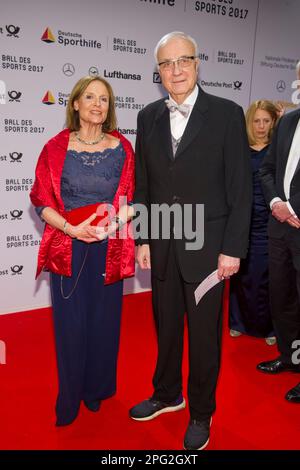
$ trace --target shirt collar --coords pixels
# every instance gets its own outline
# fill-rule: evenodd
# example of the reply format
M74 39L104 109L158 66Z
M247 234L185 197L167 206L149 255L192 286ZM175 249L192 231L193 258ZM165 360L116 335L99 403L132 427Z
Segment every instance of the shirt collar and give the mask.
M197 85L195 85L195 87L192 92L185 100L182 104L187 104L191 106L191 108L193 107L197 99L199 91L199 89ZM172 98L169 94L169 99L176 104L177 104Z

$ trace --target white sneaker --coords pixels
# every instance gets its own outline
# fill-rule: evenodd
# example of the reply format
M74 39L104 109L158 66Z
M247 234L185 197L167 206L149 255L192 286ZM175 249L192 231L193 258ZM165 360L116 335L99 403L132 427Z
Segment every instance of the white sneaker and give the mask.
M265 338L265 341L267 345L272 346L270 345L275 345L277 341L275 336L271 336L273 337L269 337Z
M242 335L242 333L236 330L230 329L230 336L233 337L238 337Z

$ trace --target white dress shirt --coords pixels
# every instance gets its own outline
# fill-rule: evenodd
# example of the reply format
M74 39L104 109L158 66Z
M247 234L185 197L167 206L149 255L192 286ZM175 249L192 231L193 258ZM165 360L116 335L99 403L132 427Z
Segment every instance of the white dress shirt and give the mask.
M287 201L287 206L292 214L296 214L288 200L290 197L290 185L296 170L299 161L300 155L300 119L299 119L294 135L289 154L287 162L286 169L284 177L284 191ZM277 197L273 198L270 204L271 209L275 202L282 201Z
M187 117L183 116L181 112L177 110L170 112L170 121L171 133L173 138L177 140L181 138L183 134L191 114L194 105L196 101L198 96L199 90L197 84L194 89L190 95L186 99L183 104L189 105L190 109L189 115ZM177 104L169 95L170 102L172 102L176 105Z

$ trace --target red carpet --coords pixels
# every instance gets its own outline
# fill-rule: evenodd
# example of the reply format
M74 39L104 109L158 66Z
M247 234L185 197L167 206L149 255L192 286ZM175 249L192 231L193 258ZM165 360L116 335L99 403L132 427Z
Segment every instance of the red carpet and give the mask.
M54 406L57 388L56 366L51 313L50 309L0 316L0 340L5 341L7 353L5 366L0 364L0 449L177 449L182 450L183 435L188 421L188 411L166 414L153 421L141 423L128 419L128 409L137 402L151 395L151 379L155 361L155 336L151 312L151 300L150 293L125 296L124 303L118 377L118 391L116 396L104 402L99 413L91 413L82 406L79 417L72 425L62 428L55 428ZM269 347L262 340L246 337L230 338L226 324L224 330L222 365L217 396L217 410L214 417L208 449L300 449L300 405L287 403L284 399L285 392L300 380L300 375L286 373L279 376L269 376L258 373L255 368L257 362L277 357L276 346ZM184 378L186 383L187 370L185 354L184 367Z

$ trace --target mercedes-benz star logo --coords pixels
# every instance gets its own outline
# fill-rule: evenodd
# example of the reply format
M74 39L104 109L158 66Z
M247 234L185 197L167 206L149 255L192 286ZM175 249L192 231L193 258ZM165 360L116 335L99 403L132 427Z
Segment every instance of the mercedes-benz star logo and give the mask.
M70 76L74 75L75 71L75 68L73 64L69 63L65 63L62 68L63 72L66 76Z
M276 88L278 92L284 92L286 88L286 84L284 80L279 80L277 83Z

